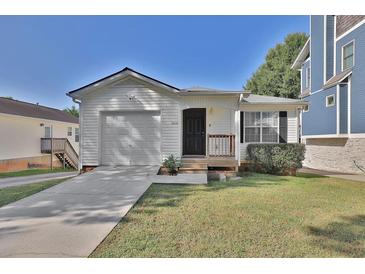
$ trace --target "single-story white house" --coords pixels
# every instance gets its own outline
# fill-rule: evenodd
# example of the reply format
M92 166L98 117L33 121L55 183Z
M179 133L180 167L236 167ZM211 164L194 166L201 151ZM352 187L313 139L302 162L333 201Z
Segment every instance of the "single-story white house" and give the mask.
M80 164L84 169L102 165L160 165L164 158L171 154L186 159L204 159L209 167L238 167L245 158L247 143L295 143L299 141L299 111L306 103L300 100L255 95L245 91L233 91L202 88L180 89L128 68L118 72L80 88L66 93L76 102L80 104L80 127L81 131Z
M79 146L79 127L78 118L74 117L69 114L57 109L3 97L0 98L0 172L21 170L34 167L49 167L51 162L50 151L51 138L53 137L53 150L54 154L53 161L54 166L63 166L63 152L60 150L65 148L70 155L65 154L65 164L70 166L77 167ZM77 163L74 163L67 157L72 157Z

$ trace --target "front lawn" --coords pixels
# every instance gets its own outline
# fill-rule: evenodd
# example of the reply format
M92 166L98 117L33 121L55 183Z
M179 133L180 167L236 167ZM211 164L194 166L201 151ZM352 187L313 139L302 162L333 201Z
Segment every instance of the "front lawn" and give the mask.
M75 169L65 168L67 169L60 168L56 168L52 170L50 169L29 169L20 171L10 172L0 173L0 178L16 177L21 176L25 176L43 174L49 173L64 172L75 171Z
M94 257L365 257L365 183L302 174L297 177L276 176L257 174L246 174L240 181L214 182L206 186L166 185L152 185L136 205L90 256Z
M8 187L0 189L0 207L10 203L21 199L41 191L60 183L67 179L54 179L56 180L51 180L43 182L37 183L28 184L19 186Z

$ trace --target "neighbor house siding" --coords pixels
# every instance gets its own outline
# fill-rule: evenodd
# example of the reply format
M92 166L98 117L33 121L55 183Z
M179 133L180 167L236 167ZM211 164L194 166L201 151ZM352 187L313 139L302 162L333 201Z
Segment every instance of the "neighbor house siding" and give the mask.
M310 89L310 81L307 86L307 83L306 85L307 73L307 68L310 67L310 60L307 60L307 61L303 63L302 68L302 80L301 78L302 84L302 91L307 90L305 89Z
M325 90L321 91L311 95L305 98L309 103L309 111L302 114L303 127L302 129L303 135L321 135L336 134L337 123L336 122L336 105L331 107L326 107L326 96L330 95L334 95L336 99L336 86Z
M333 76L334 72L334 16L329 15L327 16L326 17L326 65L326 80L328 80Z
M0 113L0 126L1 130L0 139L0 160L30 157L36 157L41 156L40 143L41 138L45 137L45 126L53 126L53 137L58 138L67 138L78 153L78 143L74 139L74 129L80 126L77 124L62 122L44 119L20 116ZM67 136L67 127L72 127L73 132L72 136Z
M340 85L340 129L340 133L342 134L346 134L348 131L348 107L348 85Z
M351 41L354 41L355 45L354 51L355 55L355 62L354 66L352 70L351 83L351 133L365 133L365 76L364 78L365 72L365 23L336 42L338 43L336 48L337 52L337 60L336 67L337 73L341 72L342 47Z
M101 150L100 145L101 117L100 113L104 111L130 111L161 110L161 149L162 157L166 157L169 154L181 155L180 135L181 123L181 118L177 96L169 92L145 85L138 81L126 80L107 87L102 88L87 95L82 98L82 126L83 138L82 153L83 165L100 165L100 154ZM135 98L130 100L131 95Z
M324 16L314 15L311 18L311 41L310 39L311 47L311 91L313 92L321 89L323 85L324 81L324 62L323 64L324 56Z

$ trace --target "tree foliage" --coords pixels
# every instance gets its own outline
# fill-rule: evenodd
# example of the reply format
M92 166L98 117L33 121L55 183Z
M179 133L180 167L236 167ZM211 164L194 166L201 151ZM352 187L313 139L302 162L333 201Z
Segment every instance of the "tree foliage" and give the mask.
M74 117L79 117L79 112L78 107L77 109L74 105L70 108L65 108L63 111L70 114L71 115L76 116Z
M298 98L300 91L300 75L298 71L290 68L292 64L307 40L308 38L307 34L303 33L288 34L283 43L278 44L269 50L265 58L265 62L263 63L246 83L244 87L247 90L255 94L274 96L290 98Z

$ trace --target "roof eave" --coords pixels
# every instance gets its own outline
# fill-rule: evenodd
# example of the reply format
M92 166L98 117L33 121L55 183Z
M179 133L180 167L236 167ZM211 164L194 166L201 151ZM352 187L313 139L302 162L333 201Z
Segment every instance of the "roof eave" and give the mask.
M293 63L291 67L291 69L299 69L302 64L305 60L307 58L304 58L308 55L309 51L309 46L310 38L308 38L308 39L301 50Z

